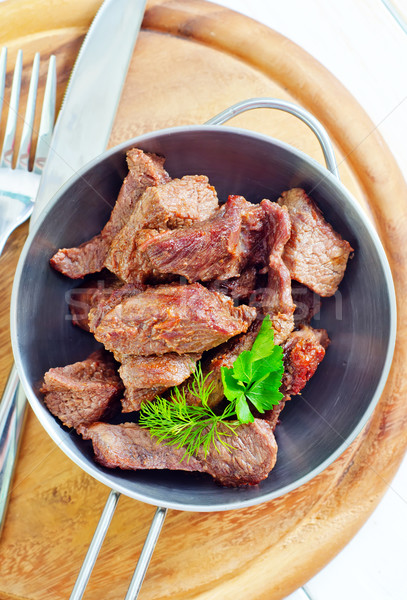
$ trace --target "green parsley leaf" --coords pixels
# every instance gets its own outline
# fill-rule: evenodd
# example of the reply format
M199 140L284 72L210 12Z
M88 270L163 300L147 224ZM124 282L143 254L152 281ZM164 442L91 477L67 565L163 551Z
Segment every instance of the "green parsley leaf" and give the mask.
M238 420L242 423L253 422L254 417L250 409L249 401L261 414L271 409L282 400L283 395L279 390L284 370L283 361L283 352L281 347L274 344L274 334L269 315L267 315L264 320L251 350L242 352L236 360L232 368L222 367L221 372L225 396L235 409Z
M222 381L226 398L231 402L242 393L245 389L245 384L241 382L236 380L233 376L232 369L222 368L221 373Z
M270 374L271 373L276 373L280 380L283 374L282 353L283 355L281 347L275 346L276 352L274 356L269 356L265 358L255 361L252 366L252 376L251 381L257 381Z
M242 392L235 400L234 404L236 412L237 417L240 423L249 423L254 421L254 417L251 412L249 407L244 393Z
M276 378L272 376L254 383L246 393L247 397L261 413L272 408L279 403L283 396L283 394L277 389L276 391ZM280 384L279 380L277 380L278 387Z
M253 360L251 355L249 351L243 351L236 359L233 365L232 373L234 378L239 381L247 383L252 380L252 372Z
M261 327L250 351L252 356L252 360L257 360L271 355L278 346L274 346L274 332L269 314L268 316L267 314L262 323Z

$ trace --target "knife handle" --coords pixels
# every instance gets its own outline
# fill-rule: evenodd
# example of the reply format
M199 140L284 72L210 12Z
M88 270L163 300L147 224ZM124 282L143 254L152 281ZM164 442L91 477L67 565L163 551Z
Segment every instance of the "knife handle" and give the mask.
M19 383L18 372L13 364L0 404L0 536L3 527L9 498L11 485L18 453L19 445L23 428L27 405L27 401L22 387Z

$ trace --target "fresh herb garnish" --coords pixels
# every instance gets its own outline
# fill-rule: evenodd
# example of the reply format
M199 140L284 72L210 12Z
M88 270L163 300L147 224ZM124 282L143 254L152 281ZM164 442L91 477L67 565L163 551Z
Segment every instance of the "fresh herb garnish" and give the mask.
M201 446L203 447L205 459L212 443L219 441L224 447L231 448L225 439L237 433L234 432L239 423L228 421L236 415L233 405L228 405L221 415L217 415L208 405L208 400L214 388L213 382L207 385L207 380L210 373L204 377L199 363L193 375L192 383L187 388L190 393L197 398L199 405L188 405L186 401L186 388L173 388L169 399L157 397L155 402L143 403L140 412L139 426L150 430L151 435L157 437L159 442L163 442L169 445L174 445L178 448L185 447L185 454L182 460L187 456L196 455ZM218 428L220 424L225 426L222 431Z
M227 438L235 434L239 424L254 422L254 417L251 411L250 403L261 413L274 407L284 395L279 390L283 373L283 352L281 347L274 345L274 334L269 316L266 316L250 351L244 351L237 358L232 368L221 367L221 373L225 396L229 403L221 414L217 415L207 403L214 388L214 382L208 382L210 373L204 376L199 362L188 387L174 387L168 399L157 396L155 401L143 403L140 412L139 426L150 430L151 435L157 437L159 442L185 449L184 457L196 455L202 446L206 458L211 444L217 441L228 449L233 448L227 442ZM197 399L198 404L194 405L187 404L186 391Z
M279 390L284 369L283 362L283 351L281 347L274 344L274 334L270 318L268 314L263 321L258 334L250 351L245 351L240 354L231 368L222 367L221 372L225 395L235 409L238 420L242 423L254 422L254 418L249 402L261 413L271 409L281 401L283 395Z

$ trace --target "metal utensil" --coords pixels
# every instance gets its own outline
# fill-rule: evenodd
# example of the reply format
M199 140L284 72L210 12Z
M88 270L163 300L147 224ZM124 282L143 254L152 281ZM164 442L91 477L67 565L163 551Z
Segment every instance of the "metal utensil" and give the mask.
M145 0L105 0L94 19L83 43L73 70L56 124L45 169L41 178L34 210L30 221L30 228L52 196L64 182L88 161L96 156L106 148L129 63L139 31L145 7ZM21 434L25 403L23 396L18 390L16 372L13 368L1 402L0 421L0 456L3 460L0 464L0 499L4 500L0 506L0 524L4 522L5 509Z
M63 184L83 166L106 149L109 139L129 64L138 35L144 13L146 0L105 0L94 19L83 42L72 72L56 124L46 168L41 179L33 220L37 218L42 209Z
M23 118L19 114L19 101L23 64L23 53L20 49L17 54L10 97L7 122L1 150L0 163L0 256L10 233L29 218L32 212L37 195L41 175L49 149L49 145L54 125L55 107L56 77L55 56L51 56L49 63L48 73L33 167L29 170L29 162L35 113L40 62L40 56L38 52L34 58L25 113L23 131L14 168L16 132L18 118ZM0 115L4 99L7 56L7 48L3 48L0 57Z
M125 600L136 598L167 509L198 511L216 511L240 508L273 499L298 487L319 473L344 451L366 423L380 396L390 368L395 339L395 298L390 269L378 236L359 206L336 177L302 152L267 136L229 127L219 127L226 119L244 110L267 106L290 112L308 123L323 142L327 163L336 172L333 149L324 129L307 111L290 103L272 99L252 99L233 107L210 121L208 125L172 128L144 135L119 145L93 161L58 192L47 212L38 222L24 249L18 268L12 299L12 327L13 347L20 376L36 415L56 443L80 467L113 490L109 501L113 511L118 492L158 507L142 554L143 562L137 569ZM327 328L334 341L321 368L307 386L307 401L288 406L276 434L279 447L279 459L270 476L259 485L243 489L221 488L204 477L191 477L181 472L169 472L107 470L94 462L87 443L65 431L48 411L33 385L52 364L69 364L95 350L95 341L72 329L65 301L73 282L38 264L40 256L47 260L58 247L74 247L98 233L107 220L126 171L125 151L134 146L166 156L166 167L172 177L180 177L186 173L202 173L207 175L222 199L233 190L255 203L265 197L277 198L282 190L297 186L307 189L320 207L327 219L356 248L356 256L349 266L339 294L324 302L318 326ZM37 343L46 322L49 337ZM44 289L53 315L42 304ZM23 293L23 283L30 288L30 303ZM35 330L27 328L35 316ZM92 179L92 190L83 183ZM109 514L104 513L104 523L109 523ZM110 206L100 201L100 197L110 201ZM78 221L78 215L86 216Z
M0 255L11 232L28 218L33 211L41 175L47 155L54 124L56 92L56 71L55 56L50 57L33 168L29 171L29 161L37 96L37 91L40 62L40 57L38 53L34 57L22 134L15 169L13 165L21 80L23 67L23 52L19 49L16 59L5 134L2 146L0 162ZM18 394L18 374L13 366L6 385L0 405L0 535L3 526L9 494L25 413L26 402L22 390ZM7 49L3 47L0 59L0 110L4 96L7 55Z

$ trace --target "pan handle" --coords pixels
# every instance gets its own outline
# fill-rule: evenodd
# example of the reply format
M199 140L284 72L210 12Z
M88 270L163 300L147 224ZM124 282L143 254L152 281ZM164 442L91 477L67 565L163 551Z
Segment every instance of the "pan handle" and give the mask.
M99 553L110 524L120 496L120 493L114 490L111 490L100 518L79 573L69 600L81 600Z
M146 573L156 544L159 536L167 513L167 509L162 507L158 507L153 518L150 528L143 547L138 561L129 587L126 595L125 600L135 600L137 599Z
M79 573L69 600L81 600L84 593L114 513L120 496L119 492L111 490L100 518ZM156 544L159 536L167 513L167 509L162 507L158 507L153 518L152 522L135 569L131 582L126 595L125 600L136 600L138 596L146 573Z
M327 132L321 123L307 110L291 102L279 99L267 98L254 98L245 100L237 103L226 109L206 122L205 125L220 125L232 118L246 111L259 108L272 108L290 113L304 122L315 134L321 146L324 156L327 169L340 180L333 146Z

